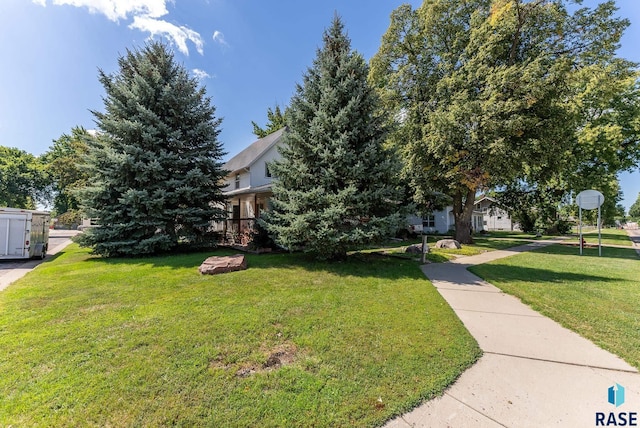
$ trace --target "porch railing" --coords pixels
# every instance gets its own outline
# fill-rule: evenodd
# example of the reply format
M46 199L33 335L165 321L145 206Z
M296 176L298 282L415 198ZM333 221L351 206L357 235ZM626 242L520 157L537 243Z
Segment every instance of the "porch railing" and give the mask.
M256 222L256 218L232 218L222 222L223 223L222 228L223 243L229 245L238 245L245 246L250 243L253 230Z

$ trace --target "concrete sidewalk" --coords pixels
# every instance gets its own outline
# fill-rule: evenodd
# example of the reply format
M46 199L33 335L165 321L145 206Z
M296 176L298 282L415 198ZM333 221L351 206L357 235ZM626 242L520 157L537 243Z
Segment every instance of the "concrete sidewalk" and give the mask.
M388 423L387 428L429 427L596 427L596 413L600 412L609 417L609 412L640 412L640 373L618 357L603 350L587 340L534 311L523 303L467 271L468 267L554 243L554 241L543 241L529 244L503 251L488 252L481 255L461 258L448 263L423 265L423 271L442 295L477 341L484 353L478 363L464 373L443 395ZM617 383L625 388L626 402L618 408L608 402L608 389Z

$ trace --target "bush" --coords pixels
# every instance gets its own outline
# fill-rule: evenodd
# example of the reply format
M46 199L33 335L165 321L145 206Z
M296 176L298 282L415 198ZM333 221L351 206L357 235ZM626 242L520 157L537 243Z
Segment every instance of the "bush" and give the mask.
M276 249L278 247L266 229L262 225L263 220L260 217L255 223L253 229L251 233L251 244L255 249L267 248Z
M526 212L521 212L515 217L516 221L520 224L521 230L526 233L534 233L536 229L535 225L536 221L536 216Z
M567 220L563 220L561 219L556 222L556 227L558 234L562 234L562 235L570 233L574 224L574 223Z
M67 229L76 229L82 221L82 217L79 211L74 210L70 210L66 212L57 216L56 228Z

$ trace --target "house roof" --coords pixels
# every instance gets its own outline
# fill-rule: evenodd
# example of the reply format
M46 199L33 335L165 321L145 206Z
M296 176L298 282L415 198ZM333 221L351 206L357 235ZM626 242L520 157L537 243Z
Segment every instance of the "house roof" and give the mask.
M224 196L230 197L255 193L257 194L262 193L267 193L271 192L271 183L260 186L252 187L247 187L240 189L236 189L231 191L223 192Z
M286 128L286 127L272 133L263 138L256 141L233 157L224 165L224 169L229 171L232 173L236 171L248 168L262 155L279 141Z
M492 202L493 203L497 202L496 201L495 199L489 196L483 195L482 195L477 199L476 199L474 203L476 204L481 202L485 200L488 200Z

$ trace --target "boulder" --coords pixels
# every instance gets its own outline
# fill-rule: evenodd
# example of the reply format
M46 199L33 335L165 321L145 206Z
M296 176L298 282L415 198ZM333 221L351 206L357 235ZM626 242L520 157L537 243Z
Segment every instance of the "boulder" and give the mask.
M436 242L435 247L435 248L452 249L460 249L461 247L460 243L457 241L453 239L443 239Z
M421 245L415 244L416 245L412 245L408 246L405 250L405 253L414 254L421 254L422 252L422 250Z
M202 274L208 274L212 275L248 269L247 266L245 256L240 254L230 256L215 256L207 258L199 267L199 272Z
M416 244L408 246L405 250L405 253L414 254L422 254L422 244ZM429 248L427 245L425 253L429 253Z

